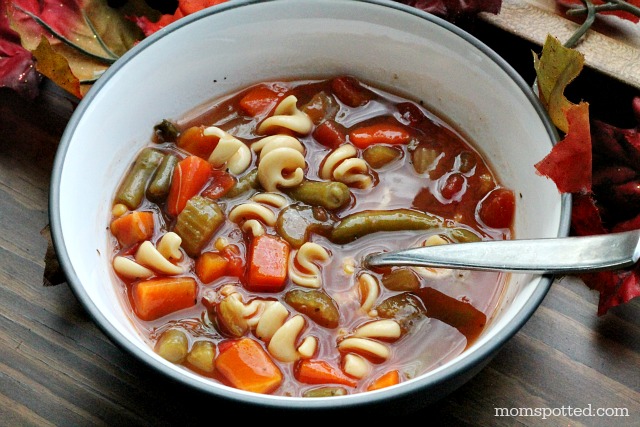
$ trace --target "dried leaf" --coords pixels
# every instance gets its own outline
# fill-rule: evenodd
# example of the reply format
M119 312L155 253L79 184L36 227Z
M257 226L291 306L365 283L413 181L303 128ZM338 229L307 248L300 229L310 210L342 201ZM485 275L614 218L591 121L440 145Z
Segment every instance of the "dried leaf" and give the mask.
M89 83L94 81L118 58L142 39L143 35L137 27L123 16L120 11L109 7L106 0L44 0L36 2L25 0L14 0L9 4L8 17L11 27L19 34L22 45L27 49L33 51L40 45L43 36L47 38L52 50L66 60L71 71L78 80ZM88 90L88 86L82 86L82 95ZM144 0L136 0L136 3Z
M575 49L566 48L554 37L548 34L540 58L534 54L534 67L536 71L539 97L557 128L566 133L568 129L568 125L565 112L572 104L564 95L564 91L567 85L579 75L584 65L584 56Z
M547 156L535 165L539 173L552 179L560 192L572 193L591 192L592 174L592 158L588 103L583 102L577 105L570 106L566 113L566 117L568 125L568 132L564 139L555 145Z
M441 17L450 21L455 21L461 18L468 18L476 16L479 12L486 12L495 14L499 13L502 4L502 0L395 0Z
M165 14L155 21L144 15L140 16L136 15L131 17L130 19L135 22L147 37L170 24L186 16L209 7L217 5L225 2L228 0L178 0L178 6L174 14Z
M56 53L52 48L47 38L42 35L41 42L36 49L32 52L37 61L37 70L61 87L73 95L81 99L80 81L73 74L66 59L61 55Z
M19 34L10 27L6 7L7 3L0 1L0 87L5 87L14 90L24 96L31 99L35 98L39 92L38 88L41 78L35 68L34 58L30 52L22 47Z

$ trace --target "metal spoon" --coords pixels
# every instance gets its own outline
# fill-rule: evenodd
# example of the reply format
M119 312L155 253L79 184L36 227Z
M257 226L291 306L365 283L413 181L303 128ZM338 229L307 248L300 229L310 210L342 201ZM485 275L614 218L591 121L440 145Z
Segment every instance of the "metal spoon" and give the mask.
M364 264L369 267L403 266L443 267L460 269L558 274L563 273L592 272L607 270L613 270L633 265L640 257L640 229L631 231L593 236L487 241L430 246L383 253L371 254L364 258Z

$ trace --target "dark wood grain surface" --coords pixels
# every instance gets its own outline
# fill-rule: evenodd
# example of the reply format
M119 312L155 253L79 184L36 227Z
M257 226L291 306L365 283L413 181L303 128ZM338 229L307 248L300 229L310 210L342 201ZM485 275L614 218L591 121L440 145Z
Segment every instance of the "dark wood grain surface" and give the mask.
M90 319L65 283L55 286L43 286L44 258L48 243L41 232L48 224L49 183L57 144L76 103L51 85L45 85L40 97L28 101L9 91L0 91L0 425L14 426L77 425L214 425L221 422L217 415L224 412L248 421L247 412L170 382L112 344ZM596 316L597 294L573 278L556 279L546 299L527 324L477 376L446 398L410 416L389 414L416 425L525 426L640 426L640 298L616 308L603 317ZM624 107L638 91L587 69L571 89L590 102L594 112L622 125L631 123ZM472 29L532 82L531 49L536 47L480 24ZM495 417L496 408L544 408L556 412L551 416ZM569 408L620 409L629 416L569 416ZM282 418L283 422L299 425L310 422L299 413L292 419Z

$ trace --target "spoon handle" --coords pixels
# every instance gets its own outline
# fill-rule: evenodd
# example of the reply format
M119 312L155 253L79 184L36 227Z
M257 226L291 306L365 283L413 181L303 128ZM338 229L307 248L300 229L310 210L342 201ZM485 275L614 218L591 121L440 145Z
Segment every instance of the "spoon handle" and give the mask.
M490 241L453 244L423 247L384 253L370 254L365 258L364 263L367 267L406 266L441 267L462 269L557 274L561 273L592 272L606 270L613 270L633 265L640 256L640 230L602 235L573 237Z

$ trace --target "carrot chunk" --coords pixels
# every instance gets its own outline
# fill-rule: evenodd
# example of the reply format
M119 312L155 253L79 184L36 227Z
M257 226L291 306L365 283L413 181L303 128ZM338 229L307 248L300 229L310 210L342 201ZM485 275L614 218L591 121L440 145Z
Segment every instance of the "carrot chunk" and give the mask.
M398 370L393 370L384 374L377 378L367 387L367 391L371 391L391 386L400 383L400 376Z
M199 193L211 177L213 168L207 161L197 156L192 155L180 161L175 168L170 190L167 199L167 211L171 216L176 216L183 210L187 203L191 198Z
M278 237L265 234L257 237L253 240L250 250L250 254L248 274L248 285L252 290L256 290L268 292L276 292L283 289L287 275L290 246L286 241Z
M356 386L357 382L353 379L349 377L337 368L325 361L321 360L303 359L296 364L294 372L295 378L299 381L306 384L339 384L352 387Z
M283 380L283 374L268 354L257 341L247 337L224 342L219 345L219 354L215 361L215 369L234 387L242 390L265 394L272 392L280 386Z
M181 132L177 139L176 144L177 146L194 155L204 159L208 159L219 141L219 137L212 135L204 135L205 126L193 126Z
M246 93L239 103L241 109L249 115L254 117L267 112L274 106L278 99L278 93L265 86L257 86Z
M112 233L117 239L121 246L125 247L150 239L154 231L154 218L152 212L144 211L134 211L113 220L110 225L110 229Z
M132 297L134 310L136 314L140 319L148 321L157 319L178 310L190 307L196 304L197 291L197 285L195 279L188 277L171 277L169 278L158 278L134 283L132 290Z
M195 266L195 271L197 275L203 283L210 283L226 274L227 266L230 261L218 252L205 252L196 259Z
M402 126L390 123L379 123L373 125L360 127L350 132L349 137L350 142L358 148L366 148L374 144L407 144L411 139L411 134Z

